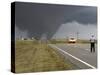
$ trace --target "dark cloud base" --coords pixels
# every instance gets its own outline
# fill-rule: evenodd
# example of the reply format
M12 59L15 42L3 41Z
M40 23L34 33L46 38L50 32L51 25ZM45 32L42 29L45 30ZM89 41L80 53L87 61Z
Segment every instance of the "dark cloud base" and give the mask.
M44 34L47 34L47 37L48 39L52 37L53 35L57 30L61 24L73 21L74 20L80 23L85 24L96 24L97 22L97 7L89 6L82 6L66 5L60 5L48 4L32 3L19 2L15 2L15 23L18 28L23 31L27 31L28 33L28 37L36 36L34 37L39 38Z

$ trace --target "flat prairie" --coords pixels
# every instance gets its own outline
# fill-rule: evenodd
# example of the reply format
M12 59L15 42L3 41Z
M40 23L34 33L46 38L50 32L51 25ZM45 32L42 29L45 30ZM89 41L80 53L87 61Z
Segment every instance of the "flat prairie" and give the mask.
M72 63L68 60L65 59L60 53L48 46L48 44L44 44L40 43L37 41L20 40L16 40L15 47L15 71L16 73L29 72L36 72L51 71L55 71L66 70L70 70L75 68L73 67L78 67Z

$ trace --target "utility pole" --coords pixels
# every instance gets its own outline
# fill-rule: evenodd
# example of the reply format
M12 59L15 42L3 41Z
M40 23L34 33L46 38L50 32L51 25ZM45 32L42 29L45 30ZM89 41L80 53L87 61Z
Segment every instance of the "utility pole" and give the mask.
M77 34L77 41L79 38L79 32L75 33Z

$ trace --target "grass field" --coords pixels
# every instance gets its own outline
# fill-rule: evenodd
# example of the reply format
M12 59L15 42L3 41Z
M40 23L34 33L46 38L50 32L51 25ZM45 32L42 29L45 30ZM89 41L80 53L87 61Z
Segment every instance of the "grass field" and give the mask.
M16 42L15 46L16 45L15 47L16 49L15 53L16 51L15 56L15 68L16 66L15 72L19 73L22 72L36 72L47 71L51 71L64 70L68 70L75 69L75 67L78 67L72 63L68 60L64 60L66 59L53 49L51 48L46 44L37 43L39 42L37 41L32 42L34 41L19 41L21 40L17 41Z

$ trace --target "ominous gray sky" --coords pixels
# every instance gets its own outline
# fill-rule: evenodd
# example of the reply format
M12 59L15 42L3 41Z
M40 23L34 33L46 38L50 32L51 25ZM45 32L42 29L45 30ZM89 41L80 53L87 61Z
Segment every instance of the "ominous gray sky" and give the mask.
M15 16L16 34L15 32L16 36L14 37L18 38L22 36L23 37L33 37L31 36L38 38L42 38L40 37L44 34L48 34L47 35L48 38L52 38L52 37L54 38L55 36L59 38L59 37L63 37L62 38L69 35L69 32L74 33L71 30L73 30L75 26L77 31L77 29L80 29L80 27L88 26L89 24L89 29L91 30L92 31L88 32L90 33L94 32L96 33L92 33L95 34L97 33L94 31L96 30L97 20L97 8L95 7L85 6L81 6L65 5L61 5L47 4L31 3L20 2L16 2L15 5ZM70 28L68 24L69 23L73 24L71 28L70 30ZM73 21L77 22L77 24L72 23L74 22ZM78 24L80 24L78 28L77 25ZM84 37L88 37L86 34ZM96 28L94 29L92 30L91 29L93 28ZM63 33L64 35L62 35L62 31ZM81 32L80 30L79 32ZM64 31L66 32L63 32Z
M57 31L53 36L52 38L60 39L64 38L62 39L71 38L73 37L76 38L78 37L78 39L90 39L92 34L93 35L96 36L93 38L97 39L97 26L94 24L82 24L76 21L71 21L73 22L69 22L61 25ZM78 32L78 36L77 34Z

